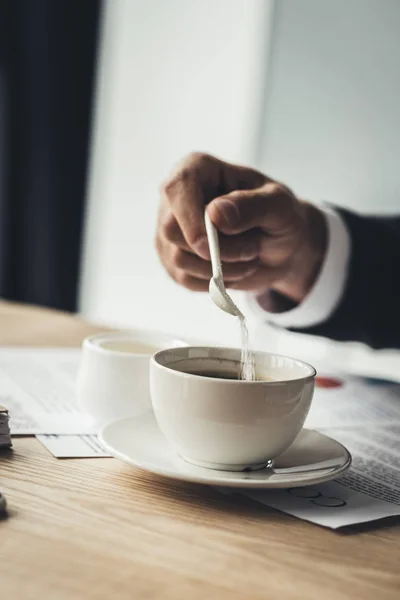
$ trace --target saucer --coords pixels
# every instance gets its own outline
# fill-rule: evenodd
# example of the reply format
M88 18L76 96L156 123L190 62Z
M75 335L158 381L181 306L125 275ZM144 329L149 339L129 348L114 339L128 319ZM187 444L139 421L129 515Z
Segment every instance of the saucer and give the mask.
M275 460L273 467L251 472L231 472L214 470L191 465L179 457L165 439L158 426L153 412L148 412L139 416L121 419L104 427L99 435L100 442L112 456L141 469L166 477L190 482L223 487L262 489L282 488L304 486L328 481L341 475L351 466L351 455L343 445L332 439L312 430L303 429L291 447Z

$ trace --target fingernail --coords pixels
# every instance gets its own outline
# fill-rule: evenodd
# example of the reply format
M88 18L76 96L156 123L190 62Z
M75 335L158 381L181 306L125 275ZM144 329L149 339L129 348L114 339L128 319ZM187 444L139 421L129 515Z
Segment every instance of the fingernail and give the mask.
M242 289L241 286L242 284L239 282L231 282L233 283L229 283L226 287L227 287L234 290L238 290Z
M249 276L253 274L257 271L258 267L251 267L245 271L244 276L248 277Z
M238 223L240 219L240 215L238 210L234 203L229 200L225 199L220 199L215 201L215 206L219 212L221 216L224 225L228 227L234 227Z
M203 258L207 259L210 257L209 246L207 237L201 237L192 244L192 247L199 256Z

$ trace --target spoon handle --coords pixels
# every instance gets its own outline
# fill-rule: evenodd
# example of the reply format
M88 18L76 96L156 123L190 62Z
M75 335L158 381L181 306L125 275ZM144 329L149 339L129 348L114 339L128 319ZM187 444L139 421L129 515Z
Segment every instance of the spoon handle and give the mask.
M222 266L221 263L218 232L213 224L206 210L204 216L206 229L210 252L211 260L212 267L213 277L223 280Z

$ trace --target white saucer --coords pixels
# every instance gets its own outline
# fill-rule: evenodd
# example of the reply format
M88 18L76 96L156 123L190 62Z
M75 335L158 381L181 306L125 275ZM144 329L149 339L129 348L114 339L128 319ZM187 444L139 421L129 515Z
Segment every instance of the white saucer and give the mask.
M119 420L104 427L98 436L101 442L112 456L137 467L165 477L197 483L219 486L256 489L297 487L325 482L341 475L348 469L351 463L351 456L346 448L334 440L314 431L303 429L291 447L275 461L274 467L252 472L232 472L220 471L194 466L182 460L168 443L159 429L153 413L149 412L142 415Z

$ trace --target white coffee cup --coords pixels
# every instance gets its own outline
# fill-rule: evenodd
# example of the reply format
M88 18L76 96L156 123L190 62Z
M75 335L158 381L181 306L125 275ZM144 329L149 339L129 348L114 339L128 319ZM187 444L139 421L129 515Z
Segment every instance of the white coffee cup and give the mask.
M252 470L265 467L291 445L301 430L309 410L313 394L316 372L313 367L299 360L277 355L260 352L255 353L256 375L259 379L269 376L271 380L248 381L218 378L218 373L225 371L239 373L240 349L204 347L187 347L160 351L152 357L150 364L150 387L152 404L159 427L166 438L183 460L202 467L233 471ZM197 374L205 372L214 375L209 377Z
M177 347L187 345L184 341L167 334L139 330L126 332L119 331L98 334L88 337L83 341L81 363L78 377L77 388L78 405L81 411L91 416L96 426L101 427L107 423L120 418L137 415L151 408L149 388L149 362L151 355L163 348Z

